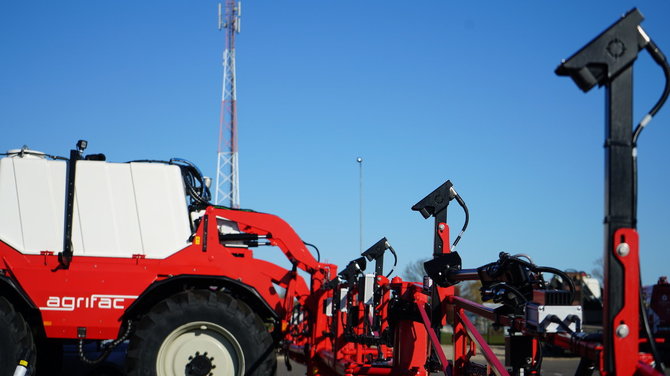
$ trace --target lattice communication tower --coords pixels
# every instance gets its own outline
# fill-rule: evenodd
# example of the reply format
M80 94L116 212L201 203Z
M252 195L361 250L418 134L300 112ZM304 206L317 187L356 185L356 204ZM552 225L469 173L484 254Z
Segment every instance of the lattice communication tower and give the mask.
M241 2L226 0L224 10L219 2L219 30L225 30L226 34L225 41L225 49L223 53L223 83L220 116L218 143L217 173L215 193L215 204L228 206L234 208L240 208L238 157L238 143L236 97L235 41L236 36L240 31Z

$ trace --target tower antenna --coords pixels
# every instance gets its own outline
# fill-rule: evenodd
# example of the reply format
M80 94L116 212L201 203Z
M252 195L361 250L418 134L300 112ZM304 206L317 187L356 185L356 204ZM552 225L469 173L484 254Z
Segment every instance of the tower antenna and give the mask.
M235 51L235 37L240 31L241 2L237 2L233 0L226 0L224 10L220 2L218 8L219 14L218 25L220 30L225 30L225 49L223 53L223 83L219 125L218 146L217 171L215 195L215 204L228 206L234 208L240 208L238 157L238 144L237 121Z

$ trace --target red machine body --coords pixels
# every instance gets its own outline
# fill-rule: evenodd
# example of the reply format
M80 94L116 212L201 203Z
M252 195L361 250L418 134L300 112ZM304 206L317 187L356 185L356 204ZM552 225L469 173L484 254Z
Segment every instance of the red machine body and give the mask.
M278 317L284 320L291 309L292 301L287 310L285 298L280 297L274 286L291 289L295 295L304 299L310 292L304 280L295 273L263 260L253 258L253 251L248 249L228 248L221 244L216 226L216 220L202 220L190 246L165 259L160 260L144 258L138 255L126 258L92 257L77 256L68 269L59 269L58 255L47 251L40 255L24 255L0 242L0 248L5 276L12 278L22 289L33 304L39 309L46 334L51 338L113 339L119 335L119 327L137 299L141 300L156 284L166 283L175 278L225 278L243 286L259 296ZM237 221L246 232L261 235L273 234L272 242L286 253L287 257L295 262L296 266L317 276L336 271L336 266L318 263L307 250L298 236L287 223L275 216L262 213L229 210L210 207L205 211L205 218L220 216Z

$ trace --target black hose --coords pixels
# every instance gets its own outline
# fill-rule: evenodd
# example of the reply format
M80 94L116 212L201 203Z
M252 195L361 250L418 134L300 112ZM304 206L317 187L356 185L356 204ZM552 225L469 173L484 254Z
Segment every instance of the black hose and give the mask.
M317 262L320 262L321 258L320 252L318 248L313 244L306 242L303 241L303 242L306 246L310 246L311 247L316 251L317 255Z
M665 56L657 45L650 39L649 42L646 46L646 49L650 54L653 59L663 70L664 75L666 79L664 89L661 96L657 102L643 119L636 127L633 134L633 144L635 147L640 134L644 128L651 120L665 103L670 93L670 67Z
M643 298L642 293L642 283L640 279L639 303L640 305L640 311L642 323L642 326L649 344L652 355L655 361L655 369L665 375L665 368L661 357L656 346L655 339L651 330L646 312Z
M536 267L534 271L539 272L546 272L561 276L568 284L571 292L570 299L571 302L574 301L576 289L574 282L566 273L558 269L550 267Z
M634 221L633 226L636 227L637 217L638 181L637 150L637 142L642 131L657 113L667 100L670 93L670 66L665 56L658 46L650 38L645 48L649 53L655 62L662 68L665 79L664 89L660 98L648 113L636 127L633 133L632 143L633 147L633 153L632 157L633 161L633 208ZM648 340L651 352L655 360L655 369L661 373L665 373L665 368L657 349L654 337L649 324L642 295L642 283L640 280L639 305L643 329Z
M129 336L131 332L132 328L132 321L128 320L126 330L123 335L107 345L96 359L89 359L84 353L83 346L84 340L80 339L78 342L78 351L79 359L84 362L91 365L98 364L105 360L111 353L113 349L126 340Z
M393 272L397 264L398 258L396 253L392 246L391 246L387 242L388 248L390 250L394 257L394 263L391 269L387 275L386 276L387 279Z
M211 199L211 192L205 183L204 178L200 170L192 163L184 159L176 158L172 158L169 163L176 165L181 169L184 180L186 186L187 192L191 198L193 204L205 207L211 205L210 201Z
M568 324L566 324L557 316L553 314L546 317L552 322L563 328L566 332L572 336L575 336L576 333L570 328Z
M160 160L151 160L147 159L143 160L135 160L127 162L129 163L159 163L178 166L180 168L183 179L186 192L190 199L189 206L190 211L198 210L211 205L211 193L200 170L192 162L179 158L173 158L168 161Z
M463 209L464 210L465 218L464 224L460 232L455 240L452 245L452 250L454 249L460 240L463 234L467 228L469 223L469 211L464 201L458 193L456 193L455 198L459 204Z
M491 290L498 289L508 289L514 293L514 294L522 299L523 299L524 303L528 303L528 298L520 291L516 288L509 284L504 282L499 282L490 286Z
M632 154L633 164L632 168L633 182L633 206L632 211L634 216L633 221L633 227L636 227L637 217L638 176L637 159L637 141L642 131L665 103L670 93L670 66L665 56L657 45L651 39L645 47L655 62L662 68L665 79L664 89L660 98L652 108L647 115L644 116L633 132L632 144L633 148Z
M550 267L537 266L529 260L530 261L522 260L519 256L509 255L503 252L508 259L511 259L521 264L526 267L533 272L538 273L546 272L558 275L568 283L571 293L570 297L570 301L574 300L576 289L574 282L566 273L558 269ZM540 276L541 287L544 288L545 286L545 282L541 275ZM521 255L527 258L529 256Z

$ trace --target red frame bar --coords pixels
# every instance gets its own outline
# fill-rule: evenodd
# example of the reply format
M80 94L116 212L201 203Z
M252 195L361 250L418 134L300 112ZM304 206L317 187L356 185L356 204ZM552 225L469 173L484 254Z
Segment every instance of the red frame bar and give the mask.
M635 229L621 228L614 233L611 252L623 268L624 279L623 284L624 289L623 294L624 298L623 307L609 324L611 329L612 349L616 374L620 376L627 376L635 374L637 368L637 363L639 348L639 291L640 287L639 264L639 237ZM603 306L608 307L607 299ZM617 249L627 250L627 253L623 252ZM607 319L606 313L603 319ZM609 295L605 295L606 300ZM609 328L605 325L605 329Z
M435 332L432 330L431 323L430 319L425 309L422 304L417 304L417 307L422 318L423 322L425 328L428 333L431 344L440 361L441 366L441 370L445 376L448 376L448 371L449 365L448 361Z
M499 376L509 376L509 374L504 366L496 356L476 328L465 314L463 308L455 307L455 327L459 327L459 338L463 332L467 335L468 339L476 344L482 352L482 354L487 361L494 373ZM457 347L456 343L454 343L454 364L459 366L469 362L469 354L462 354L462 349ZM462 374L455 369L454 375Z

